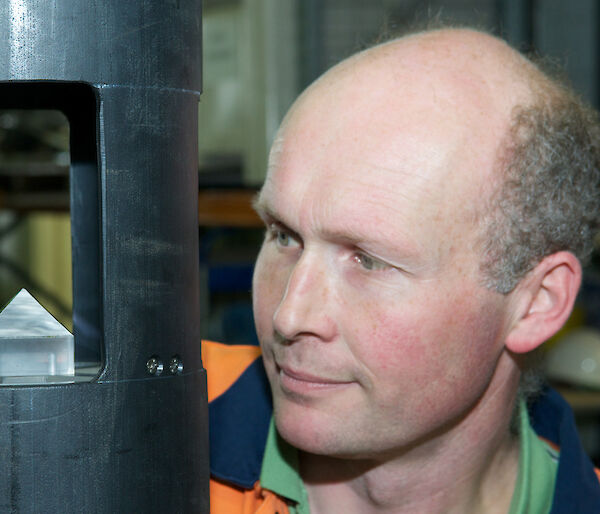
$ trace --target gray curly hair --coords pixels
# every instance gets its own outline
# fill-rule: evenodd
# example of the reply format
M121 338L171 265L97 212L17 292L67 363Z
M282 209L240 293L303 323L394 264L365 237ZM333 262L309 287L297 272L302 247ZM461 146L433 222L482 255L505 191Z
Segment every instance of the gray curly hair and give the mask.
M487 286L504 294L511 292L519 281L545 257L560 250L570 251L585 264L593 250L595 237L600 227L600 127L597 114L563 86L555 86L553 92L542 96L543 100L532 106L515 108L510 130L499 161L503 174L502 184L492 199L491 211L485 228L483 269Z

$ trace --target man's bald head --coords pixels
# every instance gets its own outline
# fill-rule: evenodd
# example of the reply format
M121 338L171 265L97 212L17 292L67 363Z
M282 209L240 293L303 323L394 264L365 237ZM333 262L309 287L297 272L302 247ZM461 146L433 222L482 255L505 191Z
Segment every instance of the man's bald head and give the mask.
M535 96L549 90L550 84L534 65L502 41L487 34L467 29L445 29L418 33L381 44L354 55L331 69L306 90L295 105L299 108L307 99L317 97L333 89L339 89L346 82L353 84L357 95L367 96L378 90L385 95L382 102L398 107L398 112L390 111L390 117L402 114L407 105L418 97L418 101L429 102L433 109L438 100L453 102L439 107L477 112L507 118L516 105L525 105L533 103ZM399 87L413 95L408 98L394 94L394 89Z
M593 235L597 229L598 129L595 113L586 107L567 89L546 75L534 64L498 38L471 29L444 29L418 33L381 44L357 54L334 67L305 91L286 118L282 130L300 113L310 111L315 125L335 112L347 111L346 117L338 119L340 131L351 116L357 128L364 119L363 129L355 134L358 141L368 130L377 132L381 149L393 140L395 128L411 126L410 132L402 137L428 137L432 145L430 153L422 155L429 161L441 156L435 152L436 141L454 136L456 145L446 151L461 152L470 167L444 177L449 186L456 179L455 190L445 189L450 194L472 193L477 200L466 209L466 214L477 219L482 229L478 240L487 284L501 292L508 292L543 257L555 251L569 250L584 261L592 250ZM368 126L375 109L385 112L386 127ZM273 155L279 150L276 143Z

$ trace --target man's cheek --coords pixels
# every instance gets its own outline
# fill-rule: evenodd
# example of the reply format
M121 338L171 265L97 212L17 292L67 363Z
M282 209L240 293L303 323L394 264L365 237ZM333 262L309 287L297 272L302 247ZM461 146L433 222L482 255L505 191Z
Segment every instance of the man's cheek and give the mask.
M376 313L368 313L361 321L363 336L359 340L364 342L362 350L366 354L365 359L373 362L373 366L380 370L397 369L402 367L409 363L419 363L425 356L426 351L425 343L422 339L423 335L417 328L423 324L418 320L411 320L409 316L398 315L395 311L389 312L381 311Z
M359 359L368 366L375 380L388 378L398 384L404 384L408 387L425 387L430 384L432 377L439 376L454 357L445 353L449 345L447 340L448 334L442 326L427 326L427 320L419 317L399 318L393 314L377 316L378 324L368 326L371 328L363 333L357 351Z

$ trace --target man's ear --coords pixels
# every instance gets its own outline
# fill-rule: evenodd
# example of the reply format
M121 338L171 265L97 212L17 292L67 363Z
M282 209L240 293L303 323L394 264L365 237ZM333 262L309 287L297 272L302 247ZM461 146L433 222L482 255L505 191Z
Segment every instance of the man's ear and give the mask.
M514 308L513 322L504 345L511 351L517 353L524 353L533 350L555 334L567 320L571 313L581 282L582 272L580 262L571 252L561 251L545 257L519 284L511 294L515 295L513 304Z

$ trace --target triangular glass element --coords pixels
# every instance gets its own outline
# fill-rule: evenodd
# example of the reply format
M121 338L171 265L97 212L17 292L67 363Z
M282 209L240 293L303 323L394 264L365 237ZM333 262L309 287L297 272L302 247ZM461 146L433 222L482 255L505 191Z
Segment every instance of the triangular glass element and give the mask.
M3 384L18 384L46 382L67 381L74 375L74 342L72 334L38 303L36 299L26 290L22 289L4 309L0 314L0 377Z
M70 335L69 331L57 320L25 289L21 289L19 292L11 301L0 313L0 339L6 337L30 337L41 336L45 337Z

